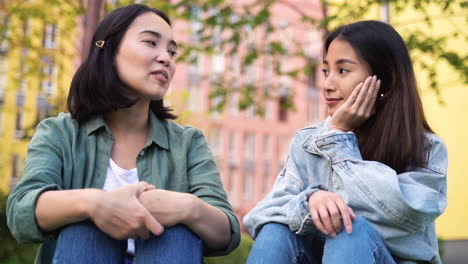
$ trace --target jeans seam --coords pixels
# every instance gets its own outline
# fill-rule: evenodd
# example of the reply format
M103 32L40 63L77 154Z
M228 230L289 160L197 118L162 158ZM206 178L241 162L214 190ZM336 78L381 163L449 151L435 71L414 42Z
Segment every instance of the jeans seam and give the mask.
M377 241L376 246L373 251L372 253L372 257L373 259L372 263L378 263L377 260L378 248L379 250L380 245Z
M292 264L299 264L301 259L301 258L304 254L303 250L298 250L294 260L294 263Z

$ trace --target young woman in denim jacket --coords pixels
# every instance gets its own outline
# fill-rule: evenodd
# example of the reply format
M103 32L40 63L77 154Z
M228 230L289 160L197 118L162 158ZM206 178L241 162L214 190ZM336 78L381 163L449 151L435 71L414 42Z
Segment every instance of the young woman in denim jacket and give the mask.
M322 90L328 107L329 117L318 125L302 129L295 134L284 169L280 173L271 192L243 218L245 226L255 241L247 263L440 263L434 221L446 208L446 183L447 153L443 141L434 134L425 119L419 97L412 64L406 47L401 37L390 25L375 21L363 21L337 28L325 41L323 56L323 67L324 81Z
M69 114L47 119L40 123L29 145L23 178L12 191L8 201L8 224L15 237L22 242L43 242L36 263L127 263L135 260L139 263L203 263L203 253L211 255L227 254L239 244L240 236L239 224L224 192L217 168L201 131L191 127L182 127L169 120L176 118L163 103L163 98L175 73L175 59L177 48L169 19L163 12L143 5L131 5L113 11L104 18L95 32L89 54L74 76L68 99Z

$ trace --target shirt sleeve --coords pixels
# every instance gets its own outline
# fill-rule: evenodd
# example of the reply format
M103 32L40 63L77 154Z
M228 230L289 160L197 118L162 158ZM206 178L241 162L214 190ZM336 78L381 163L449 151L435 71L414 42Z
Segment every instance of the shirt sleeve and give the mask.
M239 245L240 241L240 228L239 223L230 203L229 203L221 181L219 171L214 161L206 140L201 131L197 129L193 136L187 156L188 168L189 192L195 195L205 202L219 209L225 213L229 219L231 230L231 240L228 246L223 250L212 252L205 252L205 255L212 256L227 255Z
M334 189L343 191L337 192L345 197L349 206L361 212L374 226L385 241L390 244L393 238L405 236L411 233L422 231L434 221L444 210L447 204L446 187L446 173L448 162L447 151L445 145L437 136L429 134L430 149L425 166L399 174L391 168L379 162L363 160L360 153L355 135L351 132L335 132L318 138L315 142L315 147L330 160L333 171L340 180L334 181ZM384 232L390 230L393 232Z
M244 224L249 234L254 238L257 236L264 224L271 222L281 223L289 226L290 230L300 235L308 234L318 231L313 223L309 212L308 197L318 190L329 190L325 184L318 182L313 182L309 183L301 177L301 173L304 174L305 163L304 152L300 145L302 141L298 133L296 133L291 144L285 166L279 174L270 193L247 214L243 217Z
M14 237L20 242L42 242L54 234L46 234L41 231L36 221L35 212L36 203L39 196L45 191L52 190L61 189L62 181L61 173L62 165L61 150L59 142L60 138L51 125L51 122L42 122L38 127L34 135L29 144L27 156L25 162L24 172L22 178L12 190L8 198L7 205L7 224Z

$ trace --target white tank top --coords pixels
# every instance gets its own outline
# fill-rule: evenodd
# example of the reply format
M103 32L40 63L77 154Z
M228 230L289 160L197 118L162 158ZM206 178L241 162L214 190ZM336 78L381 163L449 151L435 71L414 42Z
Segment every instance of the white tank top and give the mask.
M116 164L111 158L109 164L107 168L106 177L103 189L105 191L113 190L124 186L130 184L139 183L137 168L135 168L128 170L123 169ZM128 239L127 252L135 256L135 248L134 239Z

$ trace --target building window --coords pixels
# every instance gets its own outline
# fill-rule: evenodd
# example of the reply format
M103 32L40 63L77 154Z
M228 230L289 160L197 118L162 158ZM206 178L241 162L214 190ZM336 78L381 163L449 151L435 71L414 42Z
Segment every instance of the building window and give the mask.
M29 22L28 20L25 20L22 25L22 32L25 37L28 36L29 36L30 31Z
M43 44L43 46L47 49L51 49L55 48L56 44L57 26L56 24L47 24L44 29Z
M15 124L15 137L16 139L20 139L23 138L24 134L23 128L24 116L22 109L18 109L16 113Z
M212 152L216 159L218 159L220 158L222 153L221 146L221 141L220 130L217 128L212 128L211 130L210 128L209 137L210 147Z
M310 30L306 35L306 39L303 44L303 46L304 54L309 58L315 60L319 60L321 55L322 43L322 33L319 31L314 30Z
M201 98L199 91L199 86L193 84L189 84L188 89L188 95L186 101L187 99L188 110L195 113L198 113L202 111L202 107Z
M12 160L12 175L10 185L11 188L15 186L19 180L21 174L20 170L21 164L21 158L18 156L20 155L14 154Z
M55 85L54 80L56 77L56 70L55 63L50 59L46 57L42 58L43 65L42 70L43 78L41 82L41 91L47 96L53 96L53 95L55 91Z
M233 198L235 193L235 186L236 172L236 168L230 166L228 169L228 178L227 187L228 195L231 201L232 201Z
M8 40L11 33L9 28L10 26L10 20L6 17L2 11L0 11L0 23L1 23L5 26L2 26L6 29L0 37L0 56L4 56L8 53L8 49L9 45Z
M236 92L232 91L229 95L228 99L229 107L229 112L231 116L237 116L239 112L239 96L238 92Z
M221 50L220 46L216 46L212 57L212 64L211 81L216 83L219 82L223 75L225 70L225 66L224 55Z
M248 172L244 172L244 200L248 201L252 201L254 197L254 173L249 171Z
M37 115L36 117L38 122L44 119L49 116L51 108L50 104L48 102L46 97L42 95L39 95L37 98Z
M4 109L2 108L0 108L0 137L1 137L3 130L3 117L4 113L3 115Z
M237 154L237 148L236 136L234 132L230 132L229 134L228 141L228 145L229 149L228 150L228 154L229 166L232 167L236 167L238 162L236 154Z
M8 77L7 73L8 69L8 66L6 57L0 55L0 106L2 106L4 102L5 91L6 89Z
M227 189L228 187L228 193L231 197L231 199L237 198L235 197L235 193L237 187L238 188L236 185L237 171L237 163L238 161L236 156L237 152L236 141L236 136L234 132L230 132L228 136L228 184ZM236 203L238 201L232 200L232 202Z
M262 178L263 184L263 192L265 193L269 191L270 187L270 168L272 153L272 147L271 138L269 135L265 135L263 141L263 180Z
M44 94L48 96L52 96L53 95L55 90L55 86L54 82L50 79L43 79L41 83L41 92L42 90Z
M255 166L255 135L252 133L246 133L244 139L244 174L243 172L244 178L244 200L250 201L253 200L254 181L255 171L256 171Z
M278 103L279 103L279 110L278 117L279 121L283 122L287 122L288 120L288 110L286 107L288 100L286 96L280 96Z

